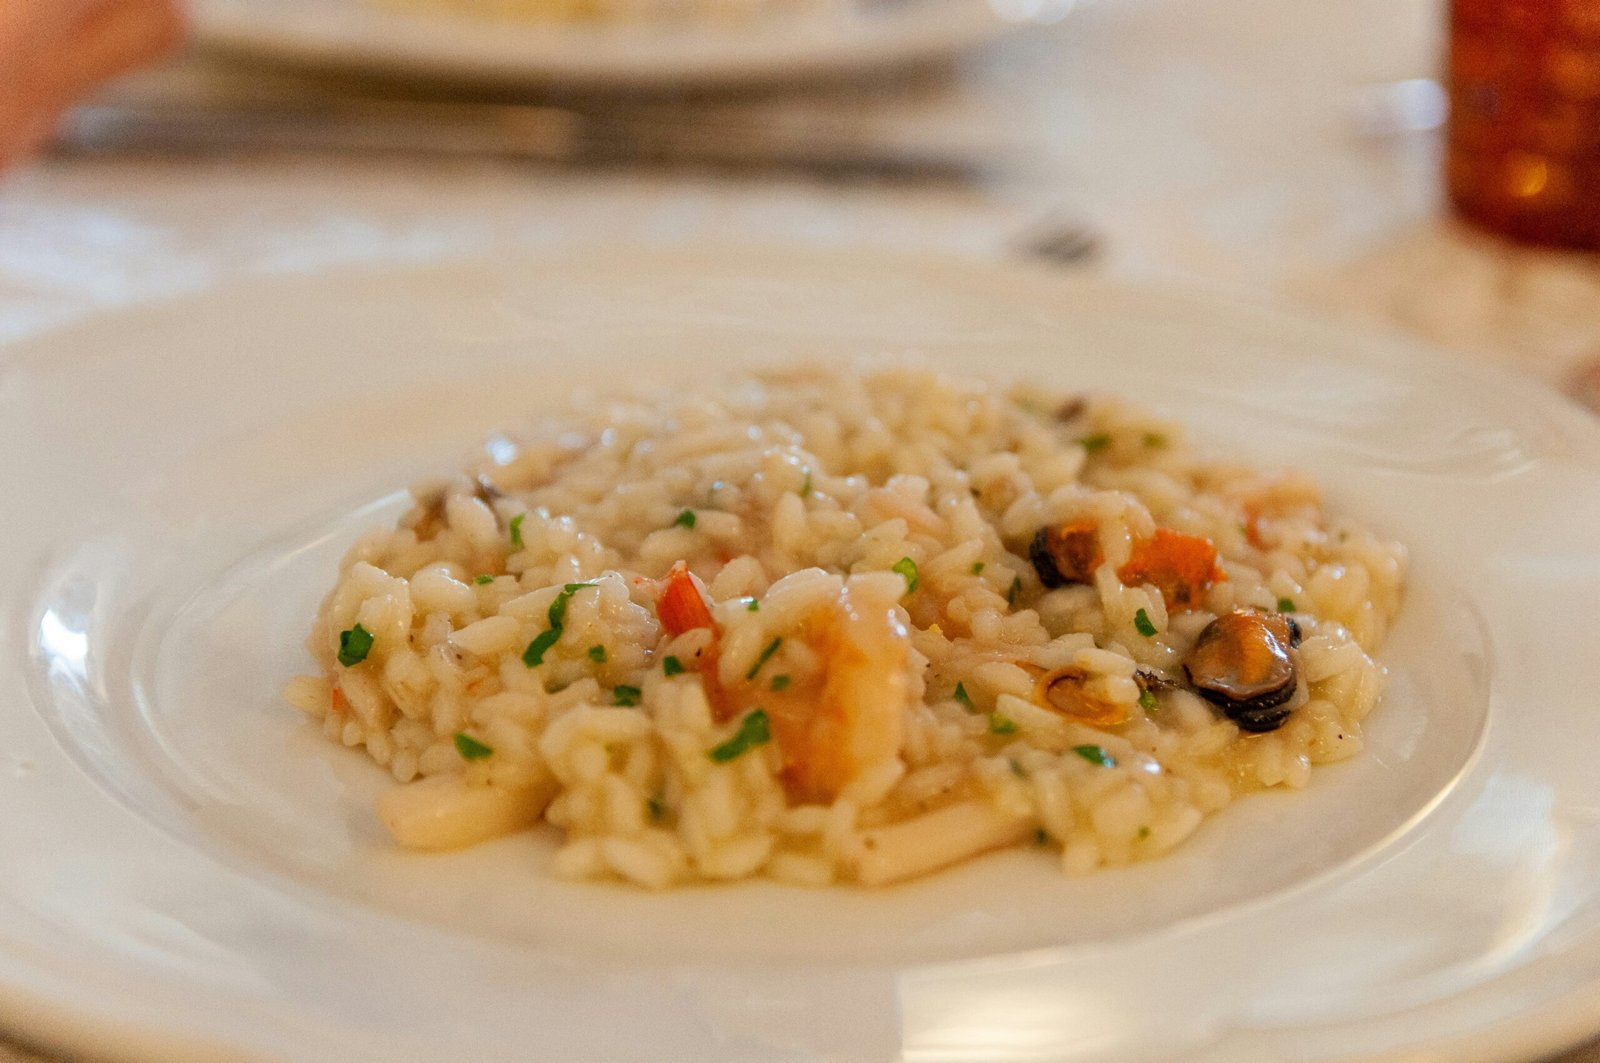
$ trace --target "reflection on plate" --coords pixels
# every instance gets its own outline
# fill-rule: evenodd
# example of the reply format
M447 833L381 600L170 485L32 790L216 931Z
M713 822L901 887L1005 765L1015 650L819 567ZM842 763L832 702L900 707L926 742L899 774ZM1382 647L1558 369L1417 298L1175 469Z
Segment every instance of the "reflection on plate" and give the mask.
M405 9L366 0L195 0L192 13L197 37L204 43L227 50L309 66L345 68L371 73L508 84L528 83L621 88L657 88L688 84L740 84L845 75L941 57L988 41L1022 25L1059 20L1072 5L1072 0L990 4L987 0L873 0L842 5L784 5L736 19L518 21L467 17L454 12L424 10L409 0Z
M1600 1024L1590 990L1600 875L1600 788L1593 767L1597 638L1583 620L1600 587L1590 531L1600 517L1600 430L1551 396L1393 343L1215 301L1010 268L949 263L725 254L619 254L361 272L261 283L83 326L0 354L0 477L17 518L0 527L0 582L11 650L0 661L0 906L0 1012L43 1041L162 1060L227 1051L283 1060L521 1059L531 1043L560 1060L868 1058L971 1060L1194 1056L1223 1060L1382 1057L1425 1043L1456 1059L1517 1058ZM554 844L539 834L435 858L393 852L369 812L383 773L354 755L339 755L276 698L301 661L297 640L345 543L405 505L392 488L449 468L486 432L587 381L859 352L915 353L955 368L1128 393L1191 424L1203 445L1309 469L1327 486L1331 504L1414 549L1408 604L1383 654L1395 677L1363 757L1321 770L1306 792L1241 801L1170 858L1070 881L1028 852L1002 854L887 892L811 891L764 882L651 895L621 887L557 882L532 872Z

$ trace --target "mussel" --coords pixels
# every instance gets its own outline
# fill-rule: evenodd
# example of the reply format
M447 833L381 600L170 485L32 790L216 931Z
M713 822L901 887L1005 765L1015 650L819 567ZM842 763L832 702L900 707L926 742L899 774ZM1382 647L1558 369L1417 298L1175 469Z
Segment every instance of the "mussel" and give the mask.
M1196 691L1217 706L1243 730L1260 733L1276 730L1289 716L1288 702L1294 695L1297 678L1296 665L1291 650L1299 644L1299 628L1291 616L1254 609L1241 609L1219 617L1204 628L1183 666Z
M1078 666L1067 666L1037 674L1033 698L1035 703L1076 721L1095 727L1114 727L1127 722L1131 707L1093 694L1085 687L1090 676Z
M1079 520L1060 525L1041 527L1029 546L1029 558L1042 584L1047 588L1055 588L1070 583L1088 583L1092 581L1094 571L1102 562L1097 525L1091 520Z

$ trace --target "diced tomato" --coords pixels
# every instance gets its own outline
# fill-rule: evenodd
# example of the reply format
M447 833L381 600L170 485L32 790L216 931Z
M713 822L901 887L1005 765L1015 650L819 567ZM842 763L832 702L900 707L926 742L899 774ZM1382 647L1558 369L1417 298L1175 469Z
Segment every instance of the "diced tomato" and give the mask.
M1152 584L1160 590L1169 609L1186 609L1198 607L1206 589L1226 576L1217 565L1217 553L1213 544L1205 538L1187 535L1159 527L1153 536L1134 545L1129 561L1118 570L1118 578L1126 585Z
M657 613L662 624L671 635L675 636L697 628L716 628L705 594L694 576L690 573L686 562L680 561L674 565L666 578L657 602Z

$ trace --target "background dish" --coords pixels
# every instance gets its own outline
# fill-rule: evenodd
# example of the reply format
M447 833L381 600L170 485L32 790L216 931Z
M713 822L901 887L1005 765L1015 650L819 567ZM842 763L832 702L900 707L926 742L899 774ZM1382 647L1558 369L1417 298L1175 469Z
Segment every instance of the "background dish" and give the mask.
M1045 4L1038 13L1024 11L1009 19L984 0L882 0L823 11L776 13L737 24L521 23L388 8L361 0L195 0L192 16L198 40L215 47L301 65L358 70L369 74L415 76L507 84L552 83L599 88L649 88L691 83L743 84L852 73L946 55L992 39L1022 23L1059 17L1069 5Z
M554 1058L776 1058L1038 1059L1181 1055L1233 1060L1393 1056L1424 1043L1459 1059L1519 1058L1555 1046L1594 1022L1600 786L1592 769L1597 636L1582 620L1600 585L1588 532L1600 515L1600 430L1545 392L1390 342L1191 295L1144 291L1024 269L893 259L704 253L482 259L419 270L373 270L263 283L106 319L11 350L0 365L0 479L23 518L0 529L0 579L13 650L0 663L0 802L1 889L0 1018L43 1040L164 1059L240 1054L287 1060L517 1058L533 1035ZM276 702L316 596L351 531L393 516L395 486L450 466L491 426L531 412L532 399L610 374L872 350L915 351L957 367L1123 391L1186 419L1199 440L1256 461L1301 464L1324 481L1333 504L1414 547L1414 591L1384 657L1397 675L1365 758L1328 769L1305 794L1236 805L1172 859L1064 885L1048 863L1011 853L888 894L843 896L755 886L656 897L528 879L542 844L518 839L427 862L388 851L366 809L380 770L324 751L314 729Z

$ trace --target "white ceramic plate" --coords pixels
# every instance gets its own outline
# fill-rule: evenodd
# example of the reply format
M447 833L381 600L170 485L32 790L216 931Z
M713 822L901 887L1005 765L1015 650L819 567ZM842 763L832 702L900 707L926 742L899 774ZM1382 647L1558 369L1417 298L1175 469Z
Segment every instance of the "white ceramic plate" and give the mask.
M0 1024L52 1045L142 1060L404 1061L819 1060L1005 1061L1194 1058L1217 1060L1522 1059L1600 1028L1600 655L1593 603L1600 599L1600 428L1546 392L1402 345L1200 296L1138 290L1020 267L799 255L609 253L290 277L111 317L0 352L0 601ZM678 387L752 360L911 352L967 370L1123 391L1185 418L1207 446L1320 475L1333 503L1412 545L1416 577L1385 659L1396 675L1364 756L1320 770L1305 793L1255 796L1218 815L1172 859L1069 881L1038 851L1011 851L893 891L807 891L764 883L659 894L548 879L549 836L530 834L451 856L406 855L388 846L369 809L383 771L327 742L277 695L305 661L300 641L339 555L360 530L392 518L405 483L448 470L491 429L530 415L571 387L646 374Z
M657 88L683 84L768 82L854 73L941 56L985 42L1025 22L1057 19L1073 0L845 0L837 10L773 14L719 25L691 21L676 25L520 23L386 8L380 0L193 0L195 31L203 42L226 49L305 65L351 69L372 73L500 83L544 83L617 88Z

